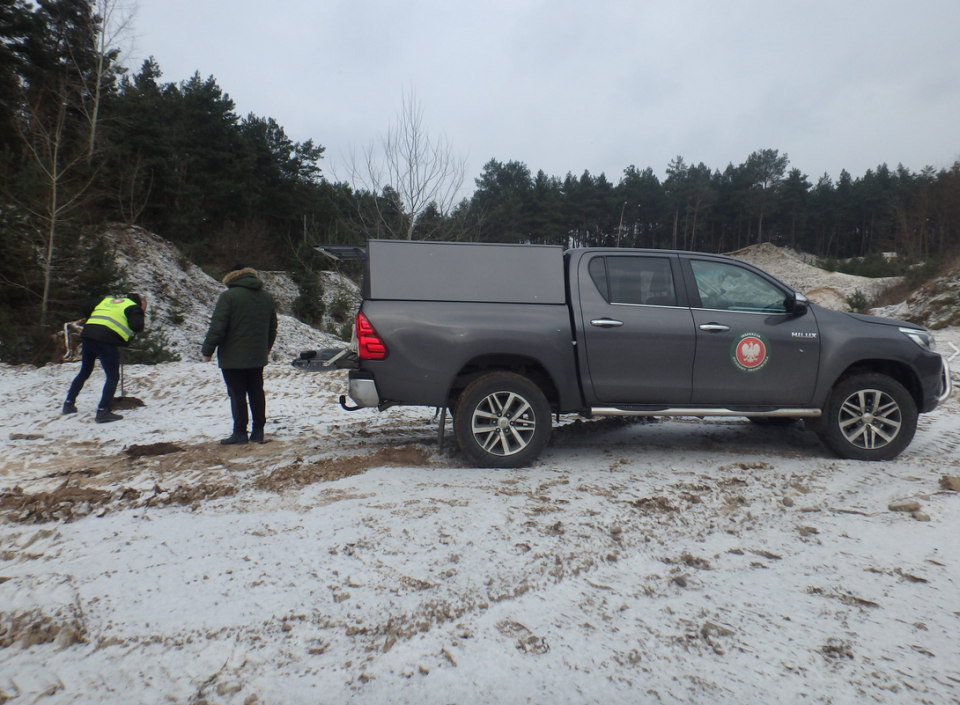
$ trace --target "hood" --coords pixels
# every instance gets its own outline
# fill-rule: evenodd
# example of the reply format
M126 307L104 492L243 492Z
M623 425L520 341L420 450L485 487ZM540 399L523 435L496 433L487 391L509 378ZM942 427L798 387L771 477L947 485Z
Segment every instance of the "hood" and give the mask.
M222 283L228 287L239 286L257 291L263 287L263 283L258 277L258 272L251 268L244 268L239 270L231 271L223 278Z
M882 317L856 313L845 313L845 315L860 321L877 324L900 327L906 327L915 329L926 330L923 326L905 321Z

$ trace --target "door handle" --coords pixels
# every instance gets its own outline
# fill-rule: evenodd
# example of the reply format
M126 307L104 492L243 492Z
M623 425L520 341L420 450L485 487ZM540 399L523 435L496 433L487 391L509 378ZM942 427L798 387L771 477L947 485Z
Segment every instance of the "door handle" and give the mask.
M702 324L699 326L700 330L712 332L725 332L730 330L729 326L718 324L709 323L711 324Z
M599 327L606 328L619 327L624 325L622 321L606 318L601 319L595 319L591 320L591 325Z

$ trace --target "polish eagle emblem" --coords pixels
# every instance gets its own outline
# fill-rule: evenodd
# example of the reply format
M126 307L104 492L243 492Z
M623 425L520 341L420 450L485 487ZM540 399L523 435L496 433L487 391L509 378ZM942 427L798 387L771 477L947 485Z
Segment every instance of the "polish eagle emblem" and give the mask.
M755 342L748 342L741 346L741 354L746 362L752 364L757 361L761 353L761 347L759 343Z

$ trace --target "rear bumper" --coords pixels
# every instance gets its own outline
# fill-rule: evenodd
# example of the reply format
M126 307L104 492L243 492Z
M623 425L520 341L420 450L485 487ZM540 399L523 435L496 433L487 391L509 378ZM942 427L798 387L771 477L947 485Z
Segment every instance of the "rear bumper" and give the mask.
M364 407L378 407L381 402L375 381L370 373L363 371L358 371L354 370L349 373L349 378L348 394L357 406Z

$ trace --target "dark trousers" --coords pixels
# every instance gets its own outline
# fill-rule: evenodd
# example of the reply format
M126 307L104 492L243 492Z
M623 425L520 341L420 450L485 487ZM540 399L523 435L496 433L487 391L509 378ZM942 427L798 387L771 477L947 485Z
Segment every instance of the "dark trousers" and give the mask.
M82 338L82 354L80 371L74 379L69 389L66 402L75 403L77 398L85 383L93 371L98 358L106 377L98 409L109 411L114 397L119 380L120 360L120 351L117 345L86 338Z
M240 369L220 369L227 386L228 393L230 398L234 433L246 433L248 420L247 407L248 398L252 419L252 429L263 429L265 422L265 396L263 386L263 367Z

